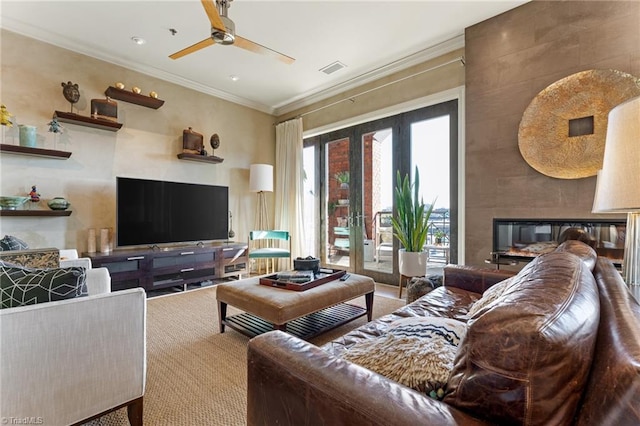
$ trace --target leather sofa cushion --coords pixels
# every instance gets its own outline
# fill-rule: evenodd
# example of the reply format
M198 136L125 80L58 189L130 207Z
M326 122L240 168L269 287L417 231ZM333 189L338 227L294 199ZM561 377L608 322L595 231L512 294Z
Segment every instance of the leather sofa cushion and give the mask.
M595 267L597 259L597 254L595 250L591 247L583 242L576 240L567 240L558 246L555 251L558 252L566 252L571 253L579 257L586 267L591 271L593 271Z
M480 314L469 320L467 334L460 346L449 381L445 402L477 416L499 424L556 425L571 423L586 382L593 355L599 320L599 300L594 276L581 258L566 251L562 250L539 256L522 270L499 298Z
M455 319L466 323L468 310L480 296L476 293L453 287L442 286L435 289L412 303L401 308L390 314L381 317L358 328L335 340L324 345L322 349L335 356L340 357L344 351L364 340L377 338L387 333L393 322L405 318L441 317Z
M628 287L609 259L602 258L598 259L594 273L600 296L600 327L598 331L597 344L591 369L590 377L576 422L578 426L599 426L640 425L640 304L630 296Z

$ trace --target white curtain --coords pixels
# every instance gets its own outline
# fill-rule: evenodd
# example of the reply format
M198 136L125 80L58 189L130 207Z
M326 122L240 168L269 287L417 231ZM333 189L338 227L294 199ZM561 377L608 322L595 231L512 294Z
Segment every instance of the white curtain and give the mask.
M276 125L275 194L275 229L288 230L291 236L292 259L303 255L303 248L305 239L303 221L303 193L304 189L303 174L303 139L302 118L297 118ZM281 269L286 266L280 265Z

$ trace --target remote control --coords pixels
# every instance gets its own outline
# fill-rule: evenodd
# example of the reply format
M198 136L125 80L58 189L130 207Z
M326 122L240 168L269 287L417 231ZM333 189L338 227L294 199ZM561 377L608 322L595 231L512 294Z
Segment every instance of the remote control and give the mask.
M350 276L350 274L346 273L344 275L340 277L340 281L346 281Z

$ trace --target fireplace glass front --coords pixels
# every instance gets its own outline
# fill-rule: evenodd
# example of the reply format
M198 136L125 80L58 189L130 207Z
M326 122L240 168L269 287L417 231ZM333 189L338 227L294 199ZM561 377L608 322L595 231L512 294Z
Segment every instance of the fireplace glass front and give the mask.
M624 250L626 223L625 219L613 220L589 219L493 219L493 259L505 258L520 261L528 261L541 254L552 251L557 247L559 238L564 231L570 228L577 228L586 231L593 240L597 255L609 258L613 263L619 266L622 262Z

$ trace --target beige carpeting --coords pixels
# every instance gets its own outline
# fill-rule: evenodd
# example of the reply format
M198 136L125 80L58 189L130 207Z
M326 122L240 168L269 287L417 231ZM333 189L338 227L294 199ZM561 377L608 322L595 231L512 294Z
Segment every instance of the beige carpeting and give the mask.
M219 333L217 321L217 306L214 287L149 299L147 317L147 371L146 392L144 398L144 425L168 425L175 426L212 425L229 426L246 424L246 351L248 338L228 328L224 334ZM404 301L376 295L374 299L374 318L391 312L403 305ZM128 425L125 408L86 424L93 426L115 426ZM366 316L313 339L313 343L321 345L366 322ZM350 302L364 307L364 296ZM230 307L228 314L232 315L239 312Z

